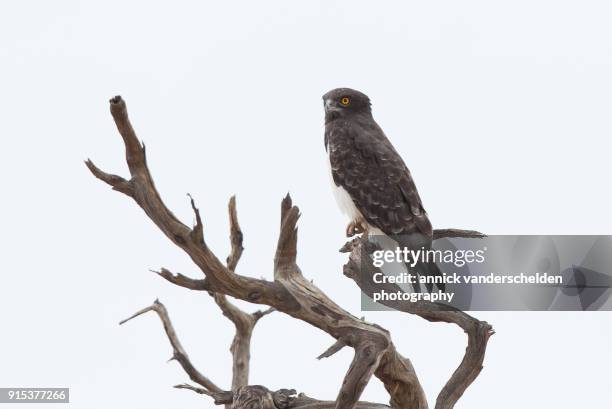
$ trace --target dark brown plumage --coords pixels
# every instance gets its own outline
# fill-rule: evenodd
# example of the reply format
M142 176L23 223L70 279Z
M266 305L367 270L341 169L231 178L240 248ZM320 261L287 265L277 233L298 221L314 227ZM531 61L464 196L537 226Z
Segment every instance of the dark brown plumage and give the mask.
M337 198L347 193L356 209L345 208L353 224L360 225L371 233L376 233L376 229L389 236L398 237L400 245L415 249L430 249L432 238L432 227L408 168L380 127L373 118L369 98L361 92L347 88L339 88L331 91L323 96L325 107L325 146L328 153L333 181L339 192ZM440 274L436 267L432 274Z

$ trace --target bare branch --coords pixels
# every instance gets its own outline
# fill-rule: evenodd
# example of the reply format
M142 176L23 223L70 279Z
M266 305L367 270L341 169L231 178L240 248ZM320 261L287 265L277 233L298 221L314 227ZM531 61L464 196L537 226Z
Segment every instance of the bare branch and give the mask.
M273 392L264 387L259 385L254 385L250 386L245 386L240 388L234 393L234 397L232 405L232 409L276 409L273 397Z
M185 251L207 276L210 289L250 301L269 304L271 299L282 299L284 295L282 287L273 285L265 281L238 275L228 270L208 248L204 246L197 240L198 234L192 235L192 230L178 220L163 202L155 186L146 162L145 148L138 140L129 120L125 103L119 95L110 100L110 109L118 130L124 141L127 163L132 177L129 183L132 188L130 195L151 219L170 240ZM97 178L101 174L98 168L87 165Z
M228 204L228 209L230 225L230 232L231 252L226 261L227 267L230 271L235 271L236 267L244 249L243 246L243 234L240 227L237 216L236 201L235 196L232 196Z
M298 207L292 205L291 197L288 193L281 205L281 209L282 219L280 232L275 259L275 267L274 274L275 280L286 278L290 275L295 274L301 274L296 264L297 246L297 222L300 216Z
M158 274L170 282L191 289L204 290L227 295L243 300L266 305L310 324L326 332L336 339L342 339L355 350L355 356L345 377L336 402L336 409L347 409L359 406L358 399L373 373L384 383L391 396L393 407L426 409L427 405L423 392L409 360L398 354L387 331L375 325L364 322L341 308L312 283L303 277L296 263L297 230L296 226L299 215L298 207L292 206L290 196L285 197L281 209L281 227L275 260L274 281L261 280L237 274L222 264L201 239L199 213L193 204L196 214L196 225L192 230L177 219L164 203L156 189L146 162L145 148L138 140L128 118L125 102L119 96L111 99L111 112L125 145L126 157L131 176L129 183L130 189L116 189L132 197L164 234L190 257L206 276L205 280L193 280L181 275L175 275L163 270ZM121 181L88 164L89 169L94 175L107 183Z
M156 299L152 305L137 312L128 318L121 321L120 324L121 325L149 311L155 311L162 322L167 336L174 351L173 358L179 362L191 380L197 383L205 388L209 391L215 393L220 393L224 391L203 375L193 366L187 354L183 348L177 336L164 305Z
M129 182L123 178L117 175L111 174L104 172L97 167L96 168L95 164L89 159L84 162L88 168L92 173L96 177L111 186L115 190L123 193L129 196L133 196L133 191L131 186Z
M289 211L293 206L292 200L290 195L288 192L287 194L283 199L281 203L281 215L280 224L282 230L282 228L283 222L287 215Z
M225 295L217 293L213 295L215 301L222 311L225 316L233 322L236 330L230 349L232 356L232 391L236 391L240 387L248 385L249 374L250 370L250 344L253 330L257 321L254 316L241 310L228 301Z
M170 282L176 285L193 290L202 291L211 291L210 285L208 283L205 279L193 279L184 275L179 273L175 275L175 274L164 268L159 271L151 270L153 272Z
M256 320L258 320L263 317L277 310L273 309L272 307L262 311L260 310L256 311L253 313L252 314Z
M202 246L206 246L205 245L203 234L203 226L202 221L199 210L196 206L193 197L189 194L187 194L189 198L192 209L195 215L196 221L195 225L191 232L191 236L195 242Z
M270 313L273 309L269 309L264 312L258 311L253 314L243 312L228 301L224 294L212 294L225 316L233 322L236 328L236 333L230 349L233 359L232 392L248 384L250 352L250 341L255 324L261 317ZM157 300L152 305L140 310L128 318L120 322L121 325L149 311L155 311L161 319L171 344L174 350L173 358L179 362L185 371L193 381L203 386L203 388L193 386L186 384L178 385L174 388L189 389L195 392L213 397L216 404L230 404L232 400L232 393L222 390L200 373L191 363L177 336L164 305ZM168 270L162 269L163 274L171 274Z
M182 383L184 384L175 385L174 388L179 389L190 390L196 393L206 395L211 397L214 399L214 403L218 405L224 404L231 405L233 398L233 393L228 391L224 391L219 393L212 392L204 388L197 387L186 383Z
M265 315L271 313L274 309L269 309L263 312L257 311L252 314L247 313L243 311L230 302L224 294L214 293L213 298L225 316L234 324L236 331L230 348L233 363L232 368L232 391L236 391L240 387L248 385L249 374L250 370L250 346L252 334L255 326L259 319Z
M294 408L321 409L336 409L336 401L324 401L311 398L303 394L301 394L296 397L292 399L289 407L293 409ZM364 402L360 401L355 404L354 409L390 409L390 407L386 405L375 403L368 402Z
M220 308L223 313L237 328L241 329L246 328L253 325L255 320L252 315L241 310L230 302L228 301L226 296L222 294L216 293L212 295L216 303Z
M345 377L339 394L336 400L337 407L348 408L352 408L356 405L358 398L362 393L374 372L379 368L379 363L391 345L389 339L381 336L373 337L369 333L366 339L355 346L355 354Z
M452 238L456 237L467 238L482 238L486 237L486 235L477 231L470 230L452 229L437 229L433 231L433 241L442 238Z
M110 101L110 110L120 134L123 138L126 149L126 160L131 174L134 176L146 170L145 146L139 142L132 126L128 118L127 109L125 102L120 96L115 96Z
M330 347L320 355L317 358L318 360L329 357L340 351L340 350L346 346L346 344L343 340L339 339Z
M272 307L263 312L257 311L252 314L244 312L231 303L224 294L209 292L226 317L232 321L236 329L235 335L230 348L233 360L232 381L232 390L235 391L239 388L248 384L250 365L250 341L255 324L262 317L274 311ZM230 198L228 206L230 225L230 237L232 248L231 253L227 260L229 270L234 271L243 251L243 235L238 222L235 196ZM205 280L194 280L180 274L175 275L163 268L158 274L172 283L188 288L199 290L209 290L206 285ZM202 223L199 211L196 207L193 199L189 194L192 208L196 216L196 226L192 232L192 238L204 245Z
M487 344L489 338L494 332L491 326L486 322L477 320L466 313L458 310L451 310L446 306L424 301L413 302L400 300L395 301L381 300L381 303L393 309L417 315L429 321L436 322L443 322L456 324L468 334L468 346L462 362L441 391L436 402L435 409L451 409L481 371ZM394 292L401 291L400 287L393 283L376 284L376 289L373 285L373 281L370 276L379 270L371 264L363 271L361 267L361 263L371 259L361 255L365 252L370 253L368 238L356 238L345 245L342 251L350 251L349 261L344 265L344 274L356 282L361 289L363 293L371 297L374 291L386 290ZM389 383L385 382L385 387Z
M267 391L271 394L275 409L303 408L314 409L331 409L336 408L336 401L322 401L311 398L302 393L295 397L296 391L293 389L281 389L275 392ZM388 406L367 402L360 402L355 403L355 409L374 409L389 408ZM261 392L263 387L258 386L248 387L251 388L258 388Z
M250 346L252 334L256 323L264 314L259 311L252 314L247 313L241 310L230 302L224 294L220 293L212 294L215 301L222 311L224 315L232 321L236 330L230 349L232 356L232 391L236 391L242 387L248 385L249 374L250 370ZM235 196L231 196L228 205L228 210L230 229L230 235L231 251L226 260L228 270L234 272L243 252L243 234L238 221Z
M194 386L186 383L175 385L173 387L177 389L184 389L193 391L199 394L207 395L212 397L212 393L209 391L203 388Z

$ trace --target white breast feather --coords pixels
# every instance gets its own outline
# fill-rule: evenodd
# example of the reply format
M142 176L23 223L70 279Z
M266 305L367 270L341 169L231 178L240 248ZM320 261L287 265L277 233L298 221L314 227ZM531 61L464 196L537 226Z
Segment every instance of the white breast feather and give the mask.
M355 221L364 220L362 215L355 205L355 204L349 193L341 186L336 185L333 179L331 164L331 160L328 154L328 161L329 175L333 194L338 206L343 213L348 216L350 221ZM368 224L368 228L370 235L385 235L382 231L376 227ZM330 151L328 145L328 153Z
M337 204L340 209L344 214L348 216L351 221L356 221L362 218L361 214L355 205L349 193L341 186L336 185L333 179L331 164L331 160L328 154L328 167L330 180L333 194ZM329 153L329 146L328 151Z

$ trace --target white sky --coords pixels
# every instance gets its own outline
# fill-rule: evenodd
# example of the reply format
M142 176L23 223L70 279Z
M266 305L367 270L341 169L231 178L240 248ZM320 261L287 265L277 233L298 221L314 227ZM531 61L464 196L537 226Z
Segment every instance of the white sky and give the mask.
M458 328L397 313L360 312L358 289L340 273L345 258L336 251L342 244L346 221L337 209L329 188L324 148L321 95L333 87L350 86L366 92L373 99L375 117L408 163L435 227L471 228L498 234L612 234L612 197L609 186L612 127L612 5L605 1L420 1L275 1L208 2L42 1L4 2L0 5L0 111L2 210L0 217L3 272L0 287L0 386L71 387L71 408L108 408L152 409L213 407L206 398L170 387L188 380L176 363L166 363L172 352L157 318L150 314L121 327L116 323L159 297L167 306L184 345L197 367L221 386L229 388L232 327L206 295L175 288L147 271L161 266L198 276L195 266L166 240L135 204L92 178L81 161L89 157L105 170L127 175L120 140L108 112L107 99L118 93L126 98L135 128L147 145L150 167L166 203L187 223L193 220L186 193L192 193L203 212L207 242L223 258L229 248L225 205L236 192L246 249L238 272L270 278L280 198L289 190L301 209L299 262L304 273L344 307L391 330L398 349L412 360L433 406L436 395L462 357L466 339ZM612 313L488 313L474 314L492 323L497 333L490 342L483 371L456 408L599 407L609 401L612 330ZM322 362L314 358L334 341L326 334L278 313L260 321L253 340L251 382L272 388L291 387L315 397L334 399L353 353L348 349ZM362 398L387 403L388 395L374 378Z

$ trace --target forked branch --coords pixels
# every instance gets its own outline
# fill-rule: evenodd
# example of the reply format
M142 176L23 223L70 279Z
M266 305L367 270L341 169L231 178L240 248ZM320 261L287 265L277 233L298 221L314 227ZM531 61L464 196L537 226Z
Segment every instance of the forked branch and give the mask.
M225 392L209 379L203 375L194 367L180 342L164 305L158 299L152 305L140 310L128 318L121 321L120 324L121 325L137 317L150 311L156 312L162 322L164 329L173 349L173 355L172 359L180 363L180 364L191 380L202 386L204 393L214 398L221 397Z
M464 357L459 366L440 392L436 401L435 409L451 409L469 386L476 378L482 369L488 339L494 332L492 328L488 323L476 319L464 312L457 310L453 310L439 304L423 301L413 302L402 300L379 300L382 304L399 311L417 315L431 322L443 322L455 324L464 330L468 337L468 344ZM374 286L373 274L381 271L371 263L371 258L367 256L373 250L372 245L367 239L359 237L346 244L341 251L350 253L349 260L344 267L344 274L353 280L359 286L363 293L371 297L375 291L385 290L391 292L403 291L397 284L387 282ZM453 234L439 237L484 237L479 233L469 231L464 235L455 230ZM363 263L368 263L367 268L362 270Z
M215 301L235 324L237 329L251 325L244 322L256 321L258 312L247 317L243 312L237 313L225 297L229 296L249 302L267 305L326 332L336 340L336 344L322 355L329 356L345 345L354 349L355 355L346 374L336 400L332 402L317 401L303 396L294 397L291 390L272 392L262 387L242 385L246 381L244 370L234 381L233 408L247 407L250 398L256 398L260 408L300 407L300 403L310 408L379 408L385 406L357 401L373 374L381 380L391 397L391 404L394 408L427 409L427 402L411 362L396 351L388 331L376 325L365 322L340 307L310 281L304 278L296 262L298 209L287 195L281 206L281 225L274 266L274 280L270 281L237 274L235 268L242 251L242 233L236 219L235 200L231 199L229 208L232 251L225 266L206 244L201 215L194 201L190 198L196 221L195 226L191 228L182 223L165 205L155 187L147 165L144 145L139 142L128 118L125 102L118 96L110 101L111 113L124 142L127 162L131 177L129 180L101 171L89 159L86 163L93 175L133 199L168 238L188 255L204 274L203 279L195 279L163 269L158 274L168 281L186 288L214 293ZM462 376L472 379L478 374L473 363L459 368L439 398L437 408L444 409L451 408L466 386L456 380ZM476 320L457 314L449 317L436 310L420 315L433 321L455 322L471 334ZM188 388L198 392L203 389L211 393L218 393L219 388L191 372L201 387ZM440 236L457 234L474 235L478 232L446 230L438 232ZM153 310L162 318L164 309L155 305L136 314ZM356 244L351 249L351 259L357 256L360 246ZM171 338L171 342L180 357L186 355ZM482 339L474 331L475 343L482 347ZM344 270L348 275L355 266L351 265ZM165 323L167 335L174 334Z

